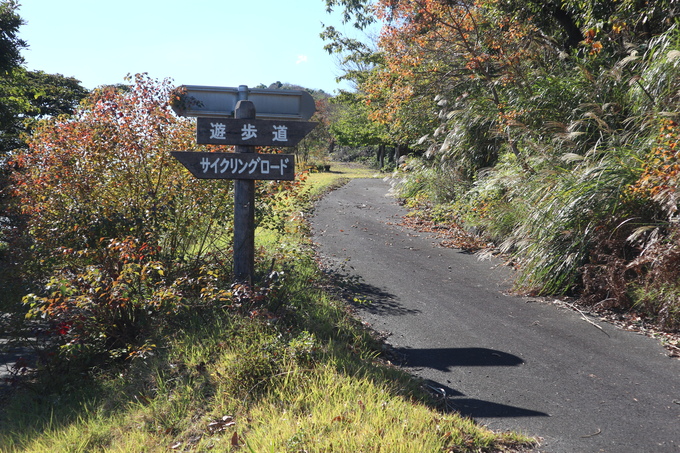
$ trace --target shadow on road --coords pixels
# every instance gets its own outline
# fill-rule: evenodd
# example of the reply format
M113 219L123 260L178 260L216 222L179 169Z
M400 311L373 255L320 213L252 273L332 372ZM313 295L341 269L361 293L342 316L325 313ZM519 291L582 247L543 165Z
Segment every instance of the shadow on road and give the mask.
M524 360L515 355L494 349L469 347L470 348L434 348L428 349L396 348L390 349L391 360L399 365L412 368L429 368L447 372L457 367L513 367L522 365ZM368 284L360 277L341 269L326 269L327 275L335 282L340 291L339 296L358 309L371 314L399 316L421 313L419 310L409 309L400 304L396 296L375 286ZM432 394L436 403L443 410L458 413L467 417L475 418L548 417L547 413L529 409L468 397L462 392L429 380L424 380L424 388Z
M473 367L486 366L490 367L501 366L505 367L510 366L518 366L524 363L522 359L514 355L500 351L484 348L438 348L425 349L397 348L392 351L398 356L402 358L405 366L412 367L423 367L435 369L442 371L449 371L454 367Z
M377 287L366 283L359 276L353 275L337 270L326 270L326 274L330 276L340 289L340 296L356 308L368 313L379 315L383 315L400 316L420 313L420 310L408 309L399 303L396 296Z
M507 405L471 398L447 398L447 405L449 409L457 412L464 416L474 418L499 418L536 417L547 417L550 415L543 412Z
M464 394L457 390L430 380L425 380L423 386L433 397L440 409L449 412L456 412L463 416L473 418L507 418L530 417L547 417L550 415L543 412L499 403L473 398L467 398Z
M549 414L539 411L473 398L465 397L466 395L459 391L431 380L423 380L423 388L431 394L436 404L441 410L449 412L456 412L463 416L476 419L481 418L508 418L531 417L548 417Z
M525 363L520 357L500 351L486 348L453 348L427 349L395 348L391 352L397 360L401 360L403 366L417 368L429 368L447 372L456 367L513 367ZM545 417L550 415L543 412L472 398L462 398L466 394L442 384L429 380L424 380L424 388L429 391L442 409L459 413L464 416L475 418L518 417Z

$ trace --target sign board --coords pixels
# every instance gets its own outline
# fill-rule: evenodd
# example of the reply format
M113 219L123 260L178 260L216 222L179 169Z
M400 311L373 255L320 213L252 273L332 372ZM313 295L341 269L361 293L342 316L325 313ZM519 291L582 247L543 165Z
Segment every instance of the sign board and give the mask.
M318 123L302 121L250 119L216 118L198 117L197 122L196 143L201 144L234 145L253 146L269 146L288 147L297 145Z
M191 172L194 177L201 179L233 179L256 180L294 180L295 176L294 155L253 153L172 152L170 153Z
M241 86L237 88L208 86L184 85L176 90L171 105L174 111L180 116L201 117L233 117L236 104L239 100L248 100L253 102L256 110L256 119L277 119L308 120L316 111L315 101L307 91L297 90L265 89L250 89L246 86Z

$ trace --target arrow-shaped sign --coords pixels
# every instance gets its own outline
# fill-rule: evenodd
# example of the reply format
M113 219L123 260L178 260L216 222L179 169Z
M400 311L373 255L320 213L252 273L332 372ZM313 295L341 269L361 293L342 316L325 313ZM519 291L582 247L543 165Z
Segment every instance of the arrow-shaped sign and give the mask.
M250 119L214 118L198 117L197 122L197 131L196 140L198 144L236 145L255 146L265 146L288 147L297 145L318 123L314 122Z
M295 176L294 155L254 153L184 152L171 152L172 156L185 166L197 179L235 179L258 180L294 180Z

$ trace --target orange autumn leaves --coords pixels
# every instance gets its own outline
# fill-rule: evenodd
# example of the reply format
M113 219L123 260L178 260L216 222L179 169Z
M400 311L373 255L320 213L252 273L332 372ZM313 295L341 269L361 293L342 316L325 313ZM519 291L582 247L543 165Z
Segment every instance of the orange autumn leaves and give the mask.
M641 177L631 189L633 193L643 194L648 196L665 207L670 215L676 214L680 193L680 149L679 145L680 139L680 127L678 123L669 119L664 119L660 128L656 145L652 151L650 158L645 160Z
M444 86L458 86L472 83L505 86L522 77L522 63L534 58L536 49L530 44L536 29L529 23L514 23L494 9L495 2L485 0L454 4L433 0L382 0L375 5L376 16L384 23L378 43L384 64L376 68L362 87L366 93L366 101L372 108L371 119L384 124L398 124L403 112L417 96L425 96L431 99L440 93L432 91Z

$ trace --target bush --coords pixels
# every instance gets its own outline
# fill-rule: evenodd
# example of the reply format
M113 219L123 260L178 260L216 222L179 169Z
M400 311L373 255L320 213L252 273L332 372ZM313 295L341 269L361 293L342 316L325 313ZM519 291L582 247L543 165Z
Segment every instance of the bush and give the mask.
M206 238L222 237L230 228L231 197L229 183L197 181L168 153L174 149L195 149L192 121L176 117L167 105L172 86L167 81L156 82L138 74L133 85L124 89L109 87L97 89L72 117L61 117L44 120L28 140L29 149L17 156L15 161L20 170L14 173L14 188L19 210L28 217L27 232L32 242L32 250L36 259L61 261L63 249L84 250L102 247L102 239L134 237L143 243L153 239L168 259L180 259L188 253L205 252Z
M28 278L43 284L24 300L30 305L30 314L45 319L61 350L70 356L97 354L126 355L143 346L149 326L162 322L155 317L177 312L186 301L186 293L192 293L216 272L214 267L227 267L226 244L231 231L233 197L230 182L196 180L168 153L173 150L200 149L194 144L193 121L174 116L168 104L172 87L168 81L159 82L138 74L130 87L106 87L95 90L72 117L60 117L42 121L28 140L29 148L15 157L16 171L13 175L15 209L26 217L26 230L14 245L24 245L24 254L30 262Z

